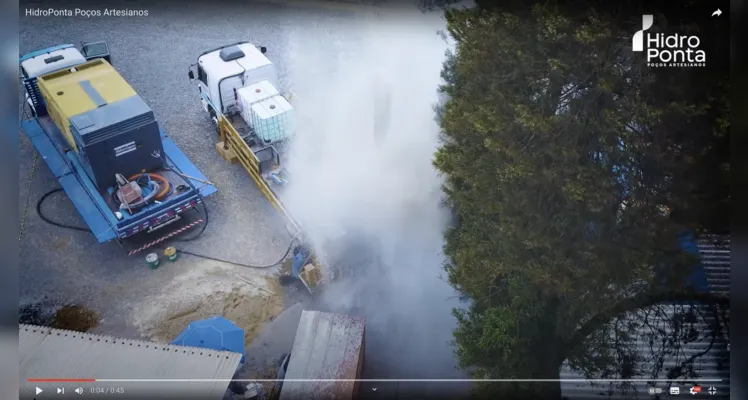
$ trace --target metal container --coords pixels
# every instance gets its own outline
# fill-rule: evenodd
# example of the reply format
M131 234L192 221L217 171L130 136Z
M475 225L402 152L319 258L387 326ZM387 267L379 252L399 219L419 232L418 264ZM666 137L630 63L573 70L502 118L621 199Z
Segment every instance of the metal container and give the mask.
M155 253L150 253L145 257L146 262L151 269L157 269L159 265L160 261L158 255Z
M177 251L175 247L171 246L167 247L164 251L164 256L171 262L172 262L176 261L177 257Z
M142 171L162 167L164 161L151 155L164 152L159 127L153 111L116 70L103 59L95 59L72 69L54 72L37 78L38 87L47 103L48 113L67 140L69 146L77 151L83 168L100 191L116 184L114 176L118 173L129 176Z
M237 90L237 98L241 105L243 111L249 111L252 105L258 102L280 94L277 88L268 80L264 80L255 84L244 87ZM248 118L246 113L242 113L242 117L246 119Z
M294 109L292 105L281 95L277 95L252 104L250 108L247 122L253 129L258 138L265 144L270 144L288 139L293 135Z

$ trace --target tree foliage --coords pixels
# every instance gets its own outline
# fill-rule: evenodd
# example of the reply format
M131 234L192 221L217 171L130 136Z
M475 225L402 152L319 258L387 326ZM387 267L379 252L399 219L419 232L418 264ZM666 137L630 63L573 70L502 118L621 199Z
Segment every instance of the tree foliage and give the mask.
M708 47L708 68L656 69L646 67L643 54L631 52L631 35L641 27L641 11L601 8L592 4L571 7L561 3L508 2L504 8L448 11L448 31L458 44L442 70L449 99L439 110L444 139L434 163L446 176L445 190L459 218L455 227L447 234L445 252L450 260L446 267L450 282L472 301L469 310L455 312L460 325L454 334L460 363L481 378L557 378L560 364L567 359L579 369L599 372L615 364L606 350L611 335L599 334L608 323L627 312L672 299L692 300L702 296L687 290L686 280L695 260L680 248L679 239L684 232L726 231L729 197L727 152L729 125L726 63L717 62L721 49ZM521 388L528 398L550 398L559 396L557 384ZM676 15L667 20L658 14L657 24L684 33L698 29ZM491 390L514 390L518 388L490 386Z

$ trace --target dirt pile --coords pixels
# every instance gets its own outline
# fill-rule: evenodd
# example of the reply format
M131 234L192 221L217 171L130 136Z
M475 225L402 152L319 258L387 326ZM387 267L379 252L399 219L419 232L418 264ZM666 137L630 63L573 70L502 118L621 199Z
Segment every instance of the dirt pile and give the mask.
M83 306L75 304L66 305L61 307L38 303L40 304L27 304L19 308L19 323L42 326L47 326L52 328L82 332L87 332L99 325L99 317L95 312Z
M95 312L80 305L68 305L59 309L55 314L51 321L50 326L57 329L71 330L81 332L86 332L98 325L99 319Z
M190 322L214 316L224 316L245 330L245 342L248 346L263 326L277 316L284 308L283 293L276 277L247 271L238 271L234 268L218 266L213 263L191 268L189 272L178 277L159 294L146 299L134 317L134 324L143 336L158 342L171 342Z

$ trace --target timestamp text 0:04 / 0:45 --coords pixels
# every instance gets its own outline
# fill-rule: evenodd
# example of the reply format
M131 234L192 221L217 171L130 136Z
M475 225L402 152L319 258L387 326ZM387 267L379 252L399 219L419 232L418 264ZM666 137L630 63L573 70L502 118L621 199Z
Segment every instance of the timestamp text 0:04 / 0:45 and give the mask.
M100 387L96 386L98 387L91 387L90 389L90 393L93 394L120 394L124 393L124 388L122 387Z

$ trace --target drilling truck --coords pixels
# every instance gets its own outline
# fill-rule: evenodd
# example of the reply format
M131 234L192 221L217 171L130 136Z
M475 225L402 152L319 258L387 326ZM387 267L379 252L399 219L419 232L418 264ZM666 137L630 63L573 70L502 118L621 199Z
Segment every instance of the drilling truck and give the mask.
M335 278L338 273L334 268L327 268L321 265L305 241L301 224L289 212L282 200L285 188L291 178L285 166L285 148L295 132L293 101L297 99L293 93L281 93L278 73L275 66L265 55L267 48L246 42L238 42L206 51L199 55L195 64L189 65L188 78L196 83L202 105L217 131L218 139L216 150L228 163L240 163L261 191L282 217L290 234L302 242L294 250L292 261L292 275L300 279L308 290L313 293Z
M217 190L162 129L156 120L153 111L116 70L112 65L107 42L83 43L80 50L71 44L54 46L21 56L19 60L20 80L25 89L25 101L21 129L29 138L99 243L115 240L123 245L123 240L160 230L182 219L187 211L196 209L205 197L214 194ZM161 237L148 237L136 247L130 246L130 256L199 224L202 220L198 219L187 224L183 222L172 226L179 228Z

